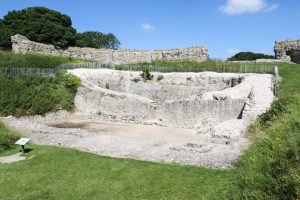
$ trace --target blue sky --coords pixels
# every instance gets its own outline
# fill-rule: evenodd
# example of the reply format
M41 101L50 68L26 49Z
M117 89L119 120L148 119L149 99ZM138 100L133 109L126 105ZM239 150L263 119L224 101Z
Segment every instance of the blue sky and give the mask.
M112 32L118 37L122 44L120 48L141 49L155 49L166 48L187 47L195 45L205 46L208 48L210 57L215 58L226 58L239 51L248 51L261 52L269 54L273 54L273 48L275 40L295 39L300 38L300 28L299 24L300 14L300 0L75 0L0 0L0 19L10 10L19 10L27 7L38 6L44 6L61 12L70 16L73 22L73 26L80 32L92 30L98 31L106 33Z

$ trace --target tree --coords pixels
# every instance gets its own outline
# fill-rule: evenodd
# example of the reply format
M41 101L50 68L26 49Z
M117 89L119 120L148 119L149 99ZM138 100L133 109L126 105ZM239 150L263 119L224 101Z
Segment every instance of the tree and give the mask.
M242 52L238 53L232 57L227 59L230 61L243 61L248 60L265 59L274 59L274 56L270 55L266 55L261 53L245 52Z
M21 10L8 12L0 22L0 46L4 48L11 48L11 41L10 37L16 34L21 34L25 36L29 39L33 41L49 44L60 47L74 46L76 42L75 37L76 30L72 26L72 22L69 16L53 10L47 8L41 7L32 7Z
M101 48L116 49L118 49L120 45L120 44L119 40L115 37L115 35L111 33L107 34L104 34L100 32L90 31L86 31L88 32L78 33L76 35L76 46L81 47Z

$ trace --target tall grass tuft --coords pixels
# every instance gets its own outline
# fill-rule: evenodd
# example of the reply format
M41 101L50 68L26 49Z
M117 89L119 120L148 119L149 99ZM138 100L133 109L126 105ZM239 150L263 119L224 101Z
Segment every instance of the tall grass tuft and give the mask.
M54 56L35 54L27 54L8 52L4 51L0 51L0 67L5 67L26 68L55 68L65 63L76 62L81 62L81 60L67 57L58 56Z

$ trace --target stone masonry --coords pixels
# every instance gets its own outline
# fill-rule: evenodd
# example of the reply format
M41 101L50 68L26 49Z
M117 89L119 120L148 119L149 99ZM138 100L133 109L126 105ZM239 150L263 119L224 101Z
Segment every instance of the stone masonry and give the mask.
M197 46L186 48L169 49L153 50L136 50L120 49L116 50L110 49L80 48L76 47L71 47L64 49L57 48L52 45L44 44L31 41L24 36L18 34L11 37L13 52L30 53L35 53L51 55L58 56L64 56L76 58L93 60L98 61L103 63L120 64L124 64L142 62L149 62L157 60L175 61L182 60L188 60L192 61L201 62L208 60L208 51L206 47Z
M285 41L276 41L275 44L274 50L276 59L284 60L287 61L291 61L296 63L300 63L300 40L287 40Z

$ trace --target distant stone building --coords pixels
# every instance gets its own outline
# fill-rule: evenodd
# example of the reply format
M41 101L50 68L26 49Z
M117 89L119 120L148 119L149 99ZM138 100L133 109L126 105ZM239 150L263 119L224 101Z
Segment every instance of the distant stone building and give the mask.
M85 48L71 47L64 49L57 48L52 45L44 44L31 41L24 36L18 34L11 37L12 44L12 48L14 52L30 53L35 53L58 56L63 56L84 59L93 60L98 61L104 63L119 64L123 64L143 62L149 62L157 60L176 61L181 61L186 60L200 62L206 61L208 58L208 51L206 47L197 46L186 48L167 49L155 50L136 50L120 49L116 50L112 49L105 49Z
M299 63L300 65L300 40L287 40L285 41L281 41L277 42L276 40L274 50L276 59L277 59L294 62L295 63Z

